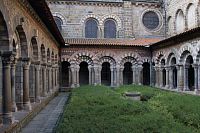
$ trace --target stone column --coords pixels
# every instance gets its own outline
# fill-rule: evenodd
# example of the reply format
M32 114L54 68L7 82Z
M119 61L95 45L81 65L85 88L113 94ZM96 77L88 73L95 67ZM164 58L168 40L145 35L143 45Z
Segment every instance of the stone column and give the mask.
M136 70L135 66L132 66L133 78L132 84L136 84Z
M194 82L195 92L198 93L198 65L195 64L193 65L194 69Z
M46 79L46 68L47 70L46 66L46 64L43 68L43 85L42 94L44 97L47 96L47 92Z
M173 66L170 66L169 73L169 89L173 89Z
M72 81L71 84L71 88L75 88L75 82L76 76L75 75L75 71L74 67L70 66L71 72L72 73L71 76Z
M24 109L30 111L32 108L31 107L29 95L29 71L30 63L29 59L24 59L23 62L23 99Z
M67 76L69 76L68 79L68 84L69 82L68 87L71 87L72 83L72 75L71 70L69 65L68 70L69 75ZM55 73L56 73L56 72L55 71ZM55 80L56 82L56 79Z
M161 89L163 86L163 68L161 66L159 69L159 85Z
M15 82L16 72L16 60L14 60L11 65L11 84L12 98L12 110L13 112L17 112L16 100L15 102L16 99L15 97L16 95L16 85L15 84L16 80Z
M198 90L200 90L200 77L198 77ZM200 65L198 65L198 76L200 76Z
M184 91L189 91L188 84L188 66L186 64L184 67Z
M92 85L92 77L93 79L92 74L92 66L88 66L89 76L89 85Z
M99 85L101 85L101 76L102 66L99 66L98 73L99 77L98 75L99 79Z
M76 87L80 87L79 77L79 73L80 67L78 66L76 66Z
M166 69L166 84L165 88L168 89L169 89L169 72L170 68L168 67L164 68Z
M156 82L155 86L158 87L159 87L159 71L158 67L155 67L156 78Z
M177 85L178 91L182 91L184 86L184 70L183 65L178 65L177 68L177 81L178 81Z
M98 70L99 69L97 65L94 65L94 84L95 86L99 83L98 80L99 79Z
M114 67L112 67L110 68L111 72L111 87L114 87Z
M143 77L142 73L142 69L143 69L142 65L139 65L138 68L138 84L141 85L142 85L142 75Z
M13 121L12 112L12 102L11 85L11 75L10 66L14 59L14 58L11 53L4 53L2 56L2 70L3 84L2 93L3 97L2 102L3 106L2 104L3 110L2 108L3 114L3 124L9 124L13 123L14 119Z
M52 73L51 69L52 70L51 66L49 66L48 71L48 85L49 89L48 87L49 92L47 92L51 94L52 92L52 78L51 71Z
M40 66L39 63L36 67L35 71L36 77L36 78L35 82L36 80L35 85L35 96L36 102L39 102L37 103L41 102L40 97Z
M119 65L117 65L116 68L116 85L117 87L120 86L121 81L121 77L120 72L121 69Z
M113 75L113 84L115 88L117 85L117 72L116 68L114 68Z
M120 80L120 85L123 85L123 79L124 81L123 77L123 73L124 67L122 65L120 68L120 78L119 76Z

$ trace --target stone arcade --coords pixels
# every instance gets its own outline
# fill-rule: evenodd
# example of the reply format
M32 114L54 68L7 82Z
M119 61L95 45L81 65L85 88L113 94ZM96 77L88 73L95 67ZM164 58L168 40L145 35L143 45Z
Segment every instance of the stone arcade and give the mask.
M29 111L34 108L33 104L38 103L54 94L60 89L73 88L88 84L93 85L105 85L115 87L125 84L130 84L147 85L184 92L191 92L197 95L200 89L200 27L200 5L198 0L141 0L41 0L0 0L0 84L0 106L1 104L0 121L1 125L7 125L14 122L14 114L19 111L24 110Z

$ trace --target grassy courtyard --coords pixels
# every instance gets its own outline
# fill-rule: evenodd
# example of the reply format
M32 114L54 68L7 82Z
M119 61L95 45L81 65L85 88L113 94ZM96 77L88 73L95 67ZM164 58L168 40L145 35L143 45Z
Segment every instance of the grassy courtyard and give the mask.
M114 90L104 86L84 86L73 90L72 93L71 98L69 102L66 106L63 116L57 128L57 132L62 133L66 132L69 133L130 133L128 132L137 133L191 133L200 132L200 97L164 91L149 87L141 86L123 86L118 88ZM128 98L123 95L124 92L139 92L142 94L141 101L134 101Z

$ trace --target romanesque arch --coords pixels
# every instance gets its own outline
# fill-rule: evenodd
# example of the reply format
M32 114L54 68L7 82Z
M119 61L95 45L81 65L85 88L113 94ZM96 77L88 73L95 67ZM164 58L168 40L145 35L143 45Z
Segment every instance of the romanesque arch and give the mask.
M112 57L108 56L104 56L99 59L99 63L100 63L102 68L101 71L101 83L105 85L112 86L113 84L114 77L113 73L114 75L114 70L116 66L116 62Z
M41 55L41 59L43 63L46 61L46 52L44 44L42 44L40 48Z
M38 61L39 59L38 45L37 41L35 37L32 37L31 41L31 45L32 53L31 53L34 61Z
M0 48L2 50L9 50L9 38L7 26L3 15L0 10L0 28L1 26L0 31L0 36L1 34L0 39L0 45L1 43Z
M196 6L195 8L194 4L190 3L189 5L188 3L186 14L187 12L186 20L188 29L191 29L195 27L196 25Z
M176 18L175 22L176 26L176 32L179 33L183 32L185 29L185 23L184 14L182 10L180 9L179 9L176 14Z

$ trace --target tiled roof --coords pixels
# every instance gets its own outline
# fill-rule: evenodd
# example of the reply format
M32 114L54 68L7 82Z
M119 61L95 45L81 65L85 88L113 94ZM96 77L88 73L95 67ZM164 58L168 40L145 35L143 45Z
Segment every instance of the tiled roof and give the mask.
M65 42L66 44L71 45L92 45L90 46L95 45L108 45L112 46L110 45L117 46L147 46L160 41L162 39L160 38L147 38L131 39L93 39L77 38L73 38L69 39L66 39Z
M167 44L169 45L182 42L195 38L200 37L200 27L198 27L188 30L185 31L176 35L170 37L154 43L153 42L152 47L157 46L163 44Z

